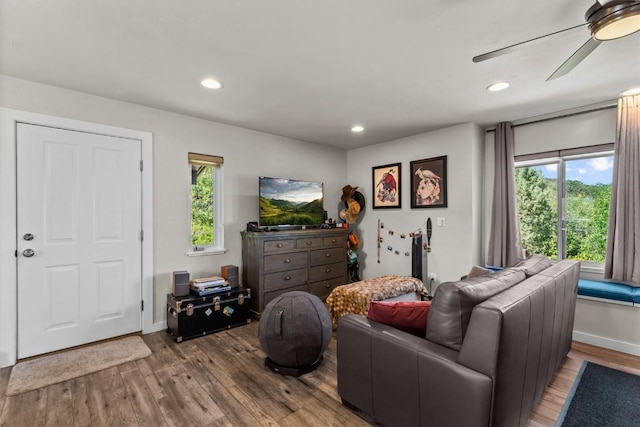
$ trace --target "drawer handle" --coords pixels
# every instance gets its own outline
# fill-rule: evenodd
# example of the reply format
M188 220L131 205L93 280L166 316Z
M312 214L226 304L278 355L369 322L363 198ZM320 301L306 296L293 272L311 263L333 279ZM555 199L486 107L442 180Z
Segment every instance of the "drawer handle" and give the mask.
M338 241L336 239L332 239L332 243L336 243Z
M285 258L284 263L289 263L292 261L290 259L286 259Z
M276 247L278 248L282 248L285 246L281 243L277 243Z
M331 269L330 268L326 268L325 271L326 273L330 273L331 271Z
M284 280L291 280L291 276L286 276L285 275Z
M311 241L307 241L306 244L308 246L312 245L314 243Z
M328 258L331 257L331 253L326 253L326 255L324 255Z
M329 289L331 286L328 282L326 285L325 283L325 288Z

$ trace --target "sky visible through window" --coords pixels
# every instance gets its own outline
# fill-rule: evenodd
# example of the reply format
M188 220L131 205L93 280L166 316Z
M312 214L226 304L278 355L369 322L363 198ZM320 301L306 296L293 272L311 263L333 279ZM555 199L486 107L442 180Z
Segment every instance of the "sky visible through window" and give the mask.
M568 161L566 167L566 180L577 180L589 185L598 184L612 184L613 155L586 159L579 159ZM557 179L557 164L551 164L549 165L537 166L535 169L542 171L544 178Z

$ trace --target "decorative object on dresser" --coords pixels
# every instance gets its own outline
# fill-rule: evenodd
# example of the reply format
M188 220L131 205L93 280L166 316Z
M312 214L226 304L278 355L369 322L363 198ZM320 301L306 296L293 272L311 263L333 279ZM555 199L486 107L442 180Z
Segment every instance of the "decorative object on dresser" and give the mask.
M294 230L271 232L242 232L242 259L243 285L252 289L252 311L258 317L268 303L277 296L289 291L306 291L324 300L336 286L347 283L346 245L348 230L339 228L331 229Z
M198 296L193 294L185 297L176 297L167 293L167 332L171 334L176 342L181 342L190 339L250 323L250 311L251 289L237 287L224 292L218 292L210 295Z
M291 291L283 294L270 301L265 308L259 326L259 340L262 348L266 355L265 366L278 374L297 377L312 371L319 367L323 359L323 354L329 344L332 334L332 323L327 308L317 296L302 291Z

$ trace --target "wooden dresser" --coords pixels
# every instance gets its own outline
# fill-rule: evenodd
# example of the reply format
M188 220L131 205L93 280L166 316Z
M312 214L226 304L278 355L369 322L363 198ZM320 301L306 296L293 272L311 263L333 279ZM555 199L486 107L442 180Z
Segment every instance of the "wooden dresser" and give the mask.
M258 318L267 303L277 296L285 292L297 290L310 292L324 300L336 286L346 284L348 280L347 271L346 245L348 229L336 228L330 229L296 230L260 232L242 232L242 260L243 286L252 288L252 310Z

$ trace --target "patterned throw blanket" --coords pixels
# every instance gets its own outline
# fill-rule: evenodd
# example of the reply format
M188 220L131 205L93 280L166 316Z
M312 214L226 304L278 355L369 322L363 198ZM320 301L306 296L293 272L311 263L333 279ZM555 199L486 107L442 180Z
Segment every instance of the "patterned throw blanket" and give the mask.
M354 313L366 316L371 301L378 301L412 292L427 293L426 289L423 283L419 279L407 276L388 275L380 277L361 281L346 285L336 287L326 299L326 303L331 315L334 326L336 326L339 318L347 314Z

